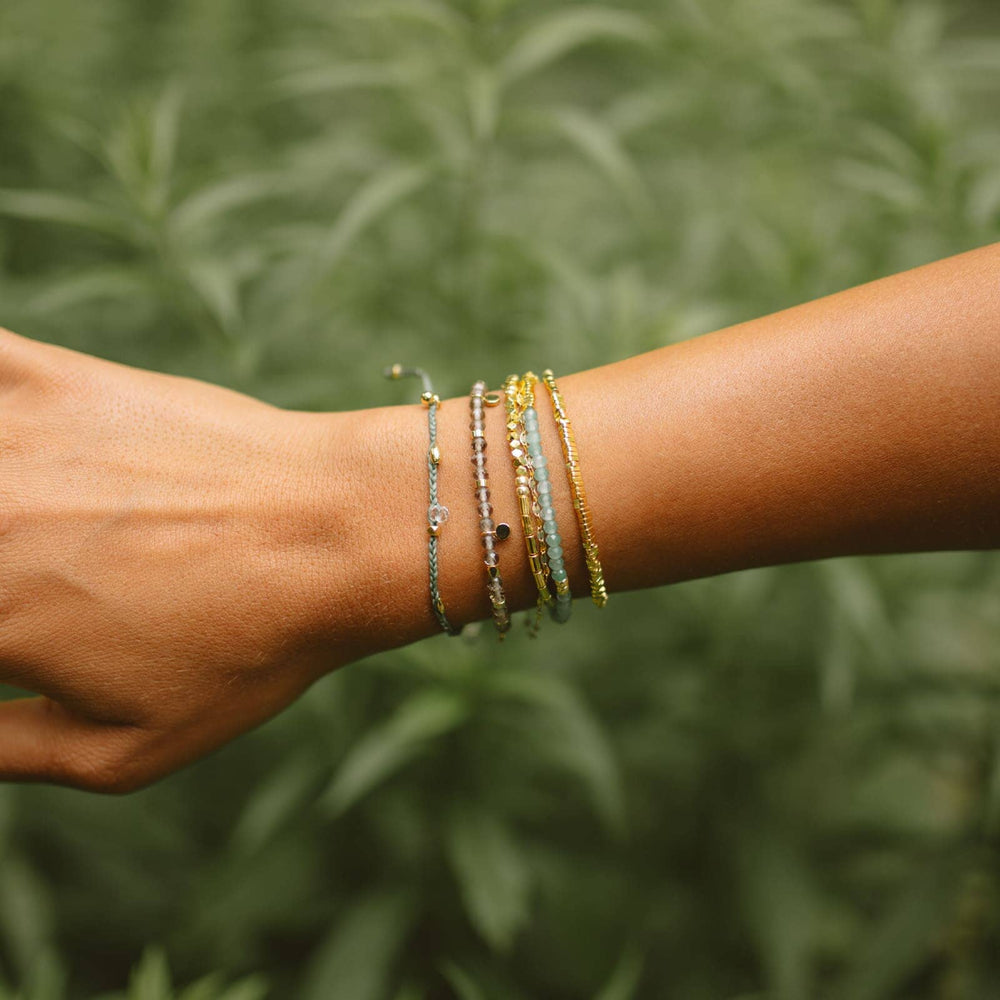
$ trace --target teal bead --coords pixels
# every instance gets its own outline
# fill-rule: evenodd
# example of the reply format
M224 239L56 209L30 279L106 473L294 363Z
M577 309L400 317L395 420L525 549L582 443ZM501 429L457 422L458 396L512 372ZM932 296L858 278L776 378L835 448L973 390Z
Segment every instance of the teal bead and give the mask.
M538 483L538 491L541 495L542 493L547 494L551 492L551 483L547 480L543 480Z
M548 548L552 548L561 547L561 537L557 531L556 531L546 533L546 543Z
M560 582L566 580L568 576L566 569L560 566L550 570L553 580Z
M541 442L541 434L536 430L529 430L526 435L526 441L530 449L532 446L540 446Z
M534 466L536 471L540 468L546 468L548 463L540 448L537 451L537 456L533 455L534 461Z
M527 407L525 410L523 415L525 422L537 422L537 410L533 407Z
M537 468L534 470L535 474L535 478L537 482L543 482L549 480L549 473L547 469L543 468L539 469Z
M553 558L562 560L564 553L561 546L548 547L548 555L551 561Z
M551 522L555 524L554 520L555 516L554 508L546 505L542 505L541 510L541 517L544 522Z
M554 535L557 531L557 525L554 518L544 520L543 524L543 528L547 535L550 536Z

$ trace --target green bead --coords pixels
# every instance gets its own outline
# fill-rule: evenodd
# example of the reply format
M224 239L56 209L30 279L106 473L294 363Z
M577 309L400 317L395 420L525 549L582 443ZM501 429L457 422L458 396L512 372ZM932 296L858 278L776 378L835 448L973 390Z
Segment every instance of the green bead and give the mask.
M562 560L564 554L561 546L554 546L547 549L550 560L554 558L557 559Z
M549 471L545 468L535 468L534 472L536 481L540 482L549 481Z
M549 537L557 533L557 525L554 519L550 518L543 521L543 529Z
M553 579L559 582L566 580L568 575L564 567L559 566L551 570L551 575Z
M546 543L549 548L561 547L561 537L557 531L555 531L546 533Z

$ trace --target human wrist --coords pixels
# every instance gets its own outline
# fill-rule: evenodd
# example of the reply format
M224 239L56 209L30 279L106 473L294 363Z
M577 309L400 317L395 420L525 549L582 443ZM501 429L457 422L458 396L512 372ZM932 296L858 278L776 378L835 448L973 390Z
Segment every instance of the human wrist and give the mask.
M427 410L415 402L339 413L293 413L294 436L304 443L304 470L315 511L316 550L310 557L308 627L322 645L350 651L331 660L331 667L441 632L431 609L428 582L427 516L428 498L427 456L428 442ZM450 513L439 534L440 591L449 621L456 626L490 619L471 459L468 397L444 398L437 412L437 439L442 459L438 468L439 499ZM535 606L536 595L518 519L513 468L507 448L504 408L488 406L485 415L490 486L495 522L507 521L512 527L510 539L498 547L507 603L512 612ZM560 516L571 586L577 596L589 592L567 477L553 475L553 499ZM562 467L560 442L553 414L540 407L540 432L554 470Z

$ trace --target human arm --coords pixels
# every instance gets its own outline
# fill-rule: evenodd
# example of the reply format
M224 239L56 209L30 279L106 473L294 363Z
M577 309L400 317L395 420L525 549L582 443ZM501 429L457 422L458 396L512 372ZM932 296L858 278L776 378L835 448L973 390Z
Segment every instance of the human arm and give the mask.
M848 554L992 548L1000 545L1000 243L619 362L560 378L579 449L607 582L615 592L748 568ZM453 466L442 465L441 492L454 510L440 541L444 600L460 622L488 615L467 457L467 410L463 399L454 399L441 409L442 454L456 457ZM413 487L394 515L419 519L422 459L420 418L396 406L374 412L386 439L410 435L401 454L371 450L372 481L400 480ZM502 408L487 412L490 468L499 515L515 523L513 472L504 452ZM574 594L587 595L587 576L565 476L555 475L554 488ZM501 562L510 601L519 608L533 603L534 588L521 547L508 542ZM420 537L405 540L394 534L394 573L423 568ZM557 430L546 400L538 400L546 455L560 456ZM416 601L421 627L406 639L435 630L426 602ZM404 592L408 601L420 590L415 579Z
M111 792L131 789L169 772L271 716L326 672L356 659L436 632L426 595L426 411L413 404L334 414L290 413L200 382L141 372L7 334L0 342L0 678L49 697L0 705L0 778L52 780ZM1000 246L992 246L639 357L559 378L576 435L608 586L617 592L754 566L851 553L995 547L1000 536ZM472 485L467 402L461 397L444 401L440 413L441 497L452 511L440 541L441 590L449 615L457 623L488 617ZM486 411L490 474L497 517L516 525L513 480L499 408ZM587 581L566 482L555 474L554 491L573 592L586 595ZM529 607L535 597L517 530L502 549L501 566L511 607ZM539 400L545 453L559 456L558 438L544 397Z

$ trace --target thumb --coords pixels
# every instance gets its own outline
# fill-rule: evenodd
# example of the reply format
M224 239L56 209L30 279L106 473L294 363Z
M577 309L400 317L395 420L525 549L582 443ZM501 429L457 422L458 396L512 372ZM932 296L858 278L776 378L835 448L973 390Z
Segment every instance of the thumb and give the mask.
M138 768L139 730L134 726L114 725L91 720L46 697L28 697L0 703L0 781L45 781L88 790L121 793L133 790L143 784Z

